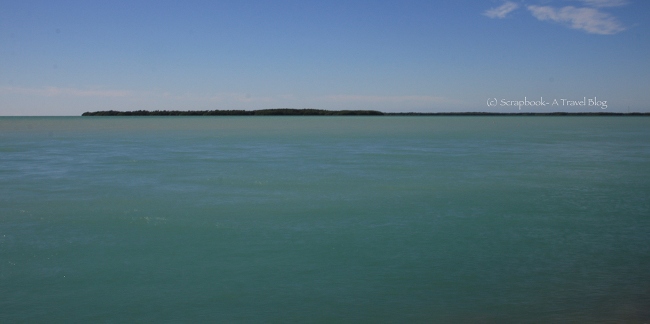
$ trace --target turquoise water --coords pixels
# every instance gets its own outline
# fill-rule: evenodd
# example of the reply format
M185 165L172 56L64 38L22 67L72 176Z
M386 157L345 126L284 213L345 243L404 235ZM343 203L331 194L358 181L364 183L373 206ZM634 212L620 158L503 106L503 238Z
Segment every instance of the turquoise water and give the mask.
M112 117L0 118L0 322L356 322L451 322L650 322L650 117L463 117Z

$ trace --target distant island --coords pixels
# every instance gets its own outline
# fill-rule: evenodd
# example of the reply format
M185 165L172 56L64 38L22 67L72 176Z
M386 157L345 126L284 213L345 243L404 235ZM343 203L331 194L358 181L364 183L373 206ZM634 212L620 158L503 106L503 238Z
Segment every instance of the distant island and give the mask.
M195 111L161 110L149 111L145 110L129 111L119 111L111 110L107 111L85 112L81 116L650 116L650 113L637 113L589 112L553 112L545 113L533 112L511 113L477 112L450 112L428 113L414 112L386 113L374 110L332 110L280 108L276 109L248 110L215 110Z
M175 110L171 111L164 110L148 111L144 110L130 111L116 111L112 110L108 111L86 112L81 116L328 116L332 116L336 115L340 116L357 115L369 116L376 115L386 115L380 111L368 110L342 110L338 111L314 109L301 109L279 108L277 109L247 110L217 110L195 111L179 111Z

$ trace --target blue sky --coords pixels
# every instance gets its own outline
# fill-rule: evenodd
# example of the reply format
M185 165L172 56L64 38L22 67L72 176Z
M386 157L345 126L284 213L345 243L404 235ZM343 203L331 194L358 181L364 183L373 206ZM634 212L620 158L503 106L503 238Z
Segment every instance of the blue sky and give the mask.
M77 115L90 110L187 110L293 108L340 109L370 109L399 112L493 111L504 112L535 111L607 112L650 111L650 2L638 0L416 1L104 1L0 1L0 115ZM547 102L547 106L512 106L510 102L523 100ZM606 102L607 108L589 104L591 99Z

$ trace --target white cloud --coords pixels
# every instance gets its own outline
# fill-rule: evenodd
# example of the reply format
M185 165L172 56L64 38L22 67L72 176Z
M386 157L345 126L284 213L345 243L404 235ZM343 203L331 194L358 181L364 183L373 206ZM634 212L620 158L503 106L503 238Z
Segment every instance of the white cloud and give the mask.
M584 3L585 5L598 8L607 7L614 7L626 5L628 2L625 0L578 0Z
M541 21L552 21L568 25L570 28L583 30L589 33L595 34L608 35L614 34L626 30L616 18L608 14L593 8L578 8L571 6L564 7L559 9L547 6L539 6L531 5L527 7L534 17ZM613 1L603 1L596 2L615 2Z
M562 24L574 29L582 30L588 33L604 35L612 35L624 31L626 28L617 18L605 12L601 11L602 8L623 6L629 4L629 0L571 0L576 2L580 2L583 5L578 7L570 6L559 8L549 6L529 5L527 7L534 17L541 21L550 21ZM487 10L482 14L488 17L493 18L503 19L510 13L518 8L520 4L510 1L506 1L501 6Z
M490 18L497 18L502 19L506 17L509 13L515 10L520 6L514 2L508 1L496 8L492 8L484 12L484 15Z

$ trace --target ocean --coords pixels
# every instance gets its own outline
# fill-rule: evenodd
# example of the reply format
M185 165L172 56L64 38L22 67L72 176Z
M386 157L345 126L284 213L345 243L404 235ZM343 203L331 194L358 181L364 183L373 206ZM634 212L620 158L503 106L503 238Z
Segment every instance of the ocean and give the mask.
M0 117L0 323L113 322L324 323L650 323L650 117L434 116L322 117L271 116L260 117Z

